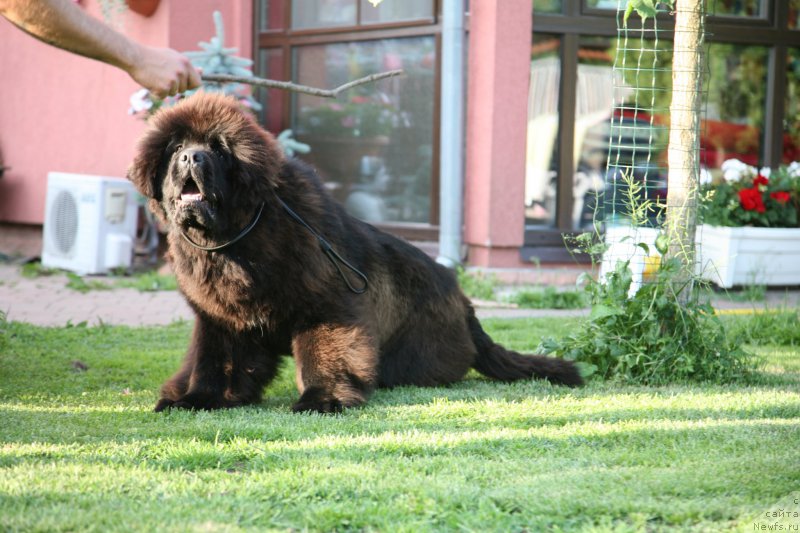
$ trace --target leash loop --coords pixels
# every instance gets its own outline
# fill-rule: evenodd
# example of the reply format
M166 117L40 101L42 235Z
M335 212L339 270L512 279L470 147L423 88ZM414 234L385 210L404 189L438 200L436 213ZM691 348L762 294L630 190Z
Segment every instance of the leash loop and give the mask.
M316 238L322 251L328 258L334 266L349 290L356 294L363 294L368 289L368 279L366 275L342 257L339 253L335 251L330 243L318 233L294 211L276 194L276 198L290 217L303 226ZM363 281L363 287L356 287L352 285L347 276L340 266L340 263L352 272Z

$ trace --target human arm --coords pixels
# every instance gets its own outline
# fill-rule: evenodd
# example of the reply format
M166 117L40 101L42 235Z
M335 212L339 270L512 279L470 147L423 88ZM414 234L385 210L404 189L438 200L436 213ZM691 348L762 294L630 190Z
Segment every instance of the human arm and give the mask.
M91 59L96 59L124 70L137 82L160 98L197 87L200 83L200 76L185 56L169 48L158 48L142 45L130 39L89 15L70 0L0 0L0 14L25 32L46 43Z

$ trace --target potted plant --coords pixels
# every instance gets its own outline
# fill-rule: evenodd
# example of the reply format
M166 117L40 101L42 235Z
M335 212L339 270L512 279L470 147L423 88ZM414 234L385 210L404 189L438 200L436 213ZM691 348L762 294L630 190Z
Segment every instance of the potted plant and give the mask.
M705 179L700 190L701 203L700 218L702 224L698 227L697 236L699 267L701 276L724 288L755 283L766 285L800 285L800 229L798 225L798 206L800 202L800 162L775 170L765 169L759 170L737 160L727 160L722 165L722 176L714 180Z

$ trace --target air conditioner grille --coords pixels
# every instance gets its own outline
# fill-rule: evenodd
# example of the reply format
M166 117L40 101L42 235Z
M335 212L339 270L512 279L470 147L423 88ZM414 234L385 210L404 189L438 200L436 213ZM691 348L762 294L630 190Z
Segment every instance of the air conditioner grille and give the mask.
M78 232L78 206L72 194L68 191L60 191L56 197L51 207L52 233L54 242L60 252L66 254L71 251L75 243Z

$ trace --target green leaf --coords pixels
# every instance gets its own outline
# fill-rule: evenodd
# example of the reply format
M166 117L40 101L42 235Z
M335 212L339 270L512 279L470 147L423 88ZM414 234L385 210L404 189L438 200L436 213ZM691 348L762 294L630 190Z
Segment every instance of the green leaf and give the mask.
M618 307L608 305L598 304L593 306L590 314L590 320L597 320L608 317L620 315L624 313L622 309Z
M585 379L598 372L598 366L593 364L579 361L574 363L581 377Z
M658 252L662 255L666 254L668 251L670 242L669 241L669 237L664 233L659 233L655 241L655 246Z
M644 22L648 17L655 17L657 13L656 5L658 0L628 0L627 8L626 9L623 20L623 25L627 27L627 22L630 15L635 9Z

